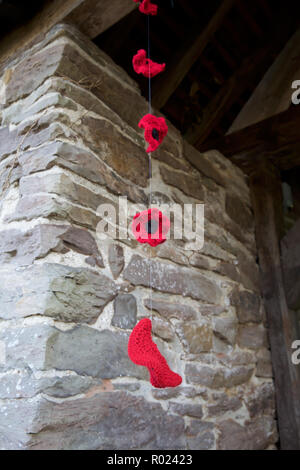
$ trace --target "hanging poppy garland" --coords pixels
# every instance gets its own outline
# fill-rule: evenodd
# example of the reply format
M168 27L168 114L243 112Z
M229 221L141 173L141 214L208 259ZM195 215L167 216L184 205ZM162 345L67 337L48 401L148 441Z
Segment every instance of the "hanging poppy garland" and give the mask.
M163 141L168 132L168 127L164 118L162 117L157 117L151 114L147 114L141 119L139 123L139 127L145 129L144 136L145 140L149 145L146 151L148 153L156 151Z
M150 59L146 58L147 54L145 50L141 49L137 53L133 58L133 66L134 70L137 74L141 74L148 78L152 78L160 73L165 70L165 64L161 64L154 62Z
M158 8L157 5L154 4L150 1L152 0L133 0L137 3L140 3L139 10L142 13L148 15L153 15L153 16L157 15Z
M134 217L132 225L132 231L137 241L142 244L146 243L153 247L157 246L165 242L168 233L170 229L170 221L158 208L151 208L151 153L158 149L168 132L168 127L164 118L155 116L151 114L151 78L162 72L165 68L165 64L159 64L150 60L150 48L149 46L148 54L148 58L145 50L141 49L133 58L133 66L136 73L142 74L149 79L149 113L142 118L139 123L139 127L144 129L144 136L149 145L146 151L149 153L150 185L150 209L137 213ZM128 342L128 353L129 357L135 364L147 367L150 375L150 381L153 386L157 388L176 387L182 383L182 377L170 369L166 360L159 351L157 346L152 340L151 335L152 323L150 319L144 317L133 329ZM133 0L137 3L140 2L139 10L147 15L157 15L157 5L152 4L149 0ZM152 289L151 280L151 265L149 265L149 288ZM148 40L149 38L149 16L148 17Z
M136 326L133 330L130 336L128 346L128 353L129 357L135 364L147 367L150 375L150 382L154 387L159 388L175 387L181 384L182 380L181 376L170 369L165 358L161 354L156 344L152 341L151 334L152 323L150 319L144 317Z
M141 212L136 214L133 221L132 228L133 233L136 239L140 243L147 243L151 246L154 247L165 242L166 241L166 237L170 229L170 222L168 218L162 214L162 212L156 208L152 208Z

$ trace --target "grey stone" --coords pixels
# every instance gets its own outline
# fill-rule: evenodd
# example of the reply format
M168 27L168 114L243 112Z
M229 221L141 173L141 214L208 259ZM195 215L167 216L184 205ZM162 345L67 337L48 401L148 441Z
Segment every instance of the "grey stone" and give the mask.
M0 446L10 449L21 448L35 450L78 450L155 449L184 449L184 422L181 417L167 414L159 403L149 403L142 397L136 397L123 391L114 391L116 392L95 393L85 397L56 403L41 397L33 403L21 399L15 404L8 404L5 408L5 415L0 424ZM9 430L7 426L12 423L16 423Z
M28 175L35 172L48 169L56 165L70 170L83 177L88 179L93 182L98 183L105 186L117 195L126 196L132 201L146 203L147 198L144 192L139 188L134 185L128 183L119 176L112 170L108 171L108 167L90 151L80 148L73 143L61 142L57 141L41 147L35 150L32 150L22 153L19 158L20 164L22 168L23 175Z
M95 213L87 209L72 204L64 199L59 201L55 196L46 194L40 195L34 194L31 196L23 196L18 202L14 212L10 214L5 218L5 222L25 220L30 220L41 217L59 219L64 221L68 220L78 225L95 230L100 219Z
M6 361L2 370L8 370L14 368L22 369L29 368L35 370L46 370L53 369L74 371L79 375L95 377L105 379L110 379L125 376L131 376L144 379L148 377L148 371L143 367L137 366L130 361L127 351L129 335L125 333L106 330L99 331L86 325L78 326L64 332L47 325L37 325L23 328L8 328L0 332L0 340L4 341L5 345Z
M232 345L234 345L236 340L237 330L237 322L235 318L229 317L228 318L224 317L222 318L215 318L213 321L213 331L216 336L223 341L224 341Z
M266 329L261 325L240 325L238 333L238 342L239 346L243 348L247 348L256 350L261 348L267 346L267 336Z
M95 212L99 205L113 202L111 200L101 194L96 193L81 184L76 183L67 175L60 171L56 173L40 173L23 177L20 179L20 193L22 197L37 193L44 193L53 194L66 199L72 203L78 204L94 210Z
M46 368L54 368L60 370L72 370L81 375L88 375L105 379L110 379L123 376L132 376L140 378L144 378L148 377L147 370L143 367L137 366L130 361L127 351L127 346L129 337L127 334L114 332L107 330L98 331L92 328L85 326L81 326L65 332L54 331L49 340L45 363Z
M257 387L252 390L251 389L246 392L244 400L249 412L251 418L264 415L269 415L273 416L275 412L275 391L273 382L268 382L257 386Z
M246 204L245 204L234 195L227 192L226 201L226 211L229 216L242 230L247 231L251 231L253 228L254 221L252 212Z
M198 354L202 352L210 351L212 347L212 330L209 324L205 323L198 323L188 322L177 326L176 331L184 346L187 351L192 354Z
M218 449L223 450L264 450L271 444L276 442L277 438L277 434L274 419L267 417L261 417L256 420L247 422L242 426L238 423L230 419L223 421L219 424L220 435L218 441Z
M30 398L40 393L43 393L54 397L63 398L83 393L92 387L101 385L101 380L90 377L84 377L76 375L60 376L58 375L49 377L45 376L37 377L32 373L25 371L14 371L6 374L1 377L0 388L0 399L26 398Z
M256 376L259 377L264 377L269 378L273 377L273 371L272 367L271 354L269 350L265 348L262 349L257 352L257 359Z
M45 257L51 251L65 253L71 250L91 256L99 267L104 267L103 260L94 238L87 230L65 225L60 225L42 224L34 227L34 228L24 232L14 229L7 230L0 232L0 259L5 263L17 264L23 266L32 264L34 260Z
M208 415L214 417L222 415L230 411L235 411L242 407L242 402L238 396L228 396L225 392L220 394L214 394L213 396L214 402L207 405Z
M253 351L236 350L232 352L232 351L228 354L222 354L218 356L218 359L220 363L224 365L229 367L243 365L255 365L256 361L256 359L255 352Z
M179 268L143 258L134 254L124 272L124 278L129 281L134 285L150 286L150 264L151 266L151 287L161 291L176 294L180 294L185 297L188 296L194 299L207 301L213 303L218 303L222 294L220 288L212 281L200 274L192 272L185 268Z
M197 314L195 310L191 306L174 303L170 303L163 301L154 300L150 301L150 299L146 299L144 302L146 307L150 309L152 305L153 310L157 311L159 314L167 319L174 318L181 320L188 320L195 319Z
M166 321L155 316L152 319L152 330L153 334L159 337L164 340L169 342L174 340L176 336L173 327L170 322Z
M261 300L259 296L255 293L235 288L230 295L230 300L231 304L236 308L236 312L240 323L246 323L250 322L259 323L262 321L261 310L260 308L261 304Z
M191 196L201 201L205 200L204 199L204 192L203 187L201 184L201 180L200 176L195 176L185 173L179 171L175 171L167 167L161 166L160 169L161 175L165 183L169 185L173 186L179 189L184 193L189 196Z
M0 317L6 319L23 317L35 315L43 315L57 318L69 322L93 322L98 318L106 304L116 296L117 292L116 286L108 277L94 272L87 268L76 268L55 264L46 263L42 265L37 265L21 270L5 267L0 269L3 281L0 287L0 297L2 306Z
M163 244L158 246L156 250L156 253L158 257L165 259L167 259L177 264L182 265L188 265L188 257L177 248L179 247L173 246L169 243L167 244Z
M179 386L174 388L169 388L159 389L153 388L151 391L153 397L158 400L167 400L171 398L177 398L180 392Z
M130 294L119 294L114 301L114 314L112 320L112 325L124 329L132 329L136 325L137 317L137 307L136 300L134 296Z
M183 416L187 416L201 419L203 416L203 412L202 405L198 404L179 403L175 402L170 402L169 404L169 408L172 413L175 413Z
M121 245L115 244L111 244L109 247L108 256L108 260L111 271L113 275L114 279L118 278L122 271L124 267L125 262L124 257L124 251Z
M230 388L240 385L249 381L253 373L254 368L252 367L239 366L229 369L219 367L213 368L208 366L188 363L185 370L186 378L187 383L191 383L197 385L206 386L213 389L218 389L223 387Z
M203 254L198 253L194 253L189 259L189 263L193 266L201 269L210 270L214 270L218 264L219 263L215 260L211 258L201 255Z
M180 387L180 394L188 398L202 397L203 399L207 400L208 397L207 390L206 388L192 387L190 386Z
M186 431L187 435L187 441L189 449L194 450L207 450L214 449L215 445L214 424L210 422L208 422L197 420L193 420L189 426L188 426Z

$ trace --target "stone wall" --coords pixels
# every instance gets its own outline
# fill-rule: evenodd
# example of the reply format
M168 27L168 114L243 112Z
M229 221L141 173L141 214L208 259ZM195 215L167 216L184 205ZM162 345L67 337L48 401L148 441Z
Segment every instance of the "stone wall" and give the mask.
M202 251L196 251L183 240L171 241L151 250L131 240L101 242L96 234L98 205L127 195L129 203L146 204L149 190L147 176L148 165L143 136L137 126L140 117L147 112L147 104L133 81L93 44L71 27L58 25L2 73L0 84L1 119L0 136L0 176L1 194L0 231L0 448L6 449L261 449L273 447L277 440L273 383L264 310L260 296L252 211L246 177L217 151L201 154L185 142L171 123L168 136L153 160L153 191L156 202L205 203L205 243ZM131 363L127 355L127 342L131 329L141 317L150 316L149 262L152 266L154 339L174 370L183 376L183 385L174 389L153 389L146 370Z

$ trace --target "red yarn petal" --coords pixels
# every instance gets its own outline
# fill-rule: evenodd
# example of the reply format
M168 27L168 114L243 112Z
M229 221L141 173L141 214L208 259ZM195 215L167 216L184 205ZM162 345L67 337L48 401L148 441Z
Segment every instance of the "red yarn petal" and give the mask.
M152 341L151 334L151 330L152 324L150 319L144 318L138 323L133 330L130 336L128 346L128 354L131 361L138 365L147 367L150 374L150 381L153 386L157 388L175 387L181 384L182 380L181 376L174 372L170 369L166 360L159 351L157 345Z
M147 114L141 119L139 123L139 127L145 129L144 136L146 141L149 145L146 151L148 152L154 152L160 146L168 132L168 127L164 118L162 117L157 117L151 114ZM154 138L153 134L153 130L156 130L158 134L158 139Z
M156 208L152 208L141 212L136 214L133 219L132 226L132 230L135 237L138 242L142 244L147 243L151 246L154 247L165 242L166 241L166 237L170 229L170 222L168 218L162 214L162 212ZM157 229L155 233L149 234L147 230L147 225L150 221L154 221L157 225Z
M148 78L151 77L151 78L157 75L163 71L165 70L165 64L161 64L154 62L150 59L147 59L146 56L147 55L145 50L141 49L137 53L133 58L132 63L133 63L133 67L134 69L137 74L141 74Z
M157 16L158 6L152 3L151 4L151 0L133 0L137 3L141 2L139 8L140 12L144 14Z

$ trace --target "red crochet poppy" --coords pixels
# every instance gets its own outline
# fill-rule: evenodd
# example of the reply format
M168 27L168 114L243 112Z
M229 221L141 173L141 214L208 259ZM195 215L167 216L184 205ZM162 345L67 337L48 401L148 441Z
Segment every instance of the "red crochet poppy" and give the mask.
M148 15L157 15L158 7L158 6L152 3L151 4L151 0L133 0L137 3L141 2L140 3L139 9L141 13Z
M138 74L142 74L147 78L151 77L151 78L157 75L163 71L165 70L165 64L161 64L154 62L150 59L146 58L146 54L147 55L145 50L141 49L137 53L133 58L132 63L133 63L133 67L136 73Z
M150 246L154 247L165 242L166 241L166 237L170 229L170 222L168 218L162 214L162 212L156 208L152 208L154 209L149 209L136 214L133 219L132 228L133 233L137 241L142 244L147 242Z
M138 365L147 367L150 374L150 382L154 387L159 388L175 387L181 384L182 380L181 376L173 372L169 367L167 362L158 349L157 345L152 341L151 334L151 330L152 324L150 319L146 318L139 321L139 322L134 328L130 336L128 344L128 354L131 361Z
M168 132L168 127L164 118L162 117L157 117L151 114L147 114L141 119L139 123L139 127L145 129L144 137L146 141L149 145L146 151L148 152L154 152L161 144L164 138Z

